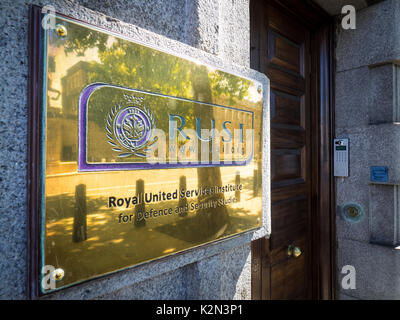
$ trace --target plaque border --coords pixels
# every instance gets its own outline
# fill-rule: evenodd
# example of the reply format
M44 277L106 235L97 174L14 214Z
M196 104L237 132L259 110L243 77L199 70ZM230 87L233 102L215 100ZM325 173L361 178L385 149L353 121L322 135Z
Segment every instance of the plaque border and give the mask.
M28 82L28 126L27 143L28 147L27 166L27 209L28 213L27 258L27 295L29 299L36 299L43 295L39 287L40 272L39 268L40 264L40 245L41 227L40 214L42 202L41 192L43 184L41 177L42 160L41 155L43 144L41 140L41 133L43 128L41 110L41 106L43 102L42 92L43 88L43 31L41 27L42 14L41 7L35 6L31 6L29 13L28 58L29 73Z

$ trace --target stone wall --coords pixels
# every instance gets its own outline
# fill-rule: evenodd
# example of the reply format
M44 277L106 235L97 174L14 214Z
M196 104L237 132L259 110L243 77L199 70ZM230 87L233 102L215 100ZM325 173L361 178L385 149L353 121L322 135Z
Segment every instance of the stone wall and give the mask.
M0 185L0 299L23 299L27 297L26 264L27 218L26 214L27 132L28 36L29 4L52 5L59 12L164 48L170 48L201 60L248 76L255 77L267 84L266 77L248 69L250 60L249 47L249 0L177 0L171 1L149 0L113 0L109 1L89 0L66 1L4 0L0 4L0 61L0 95L1 99L0 118L0 166L1 170ZM269 234L269 205L267 199L265 225L261 230L195 249L189 252L151 263L57 292L49 298L100 299L251 299L250 278L251 258L250 241ZM264 172L269 172L269 163L264 163ZM269 101L266 90L265 101ZM270 148L265 144L266 152ZM268 117L264 123L269 123Z
M399 117L400 99L399 74L400 44L399 32L400 26L400 2L395 0L387 0L357 12L357 25L355 30L342 30L339 20L337 24L336 44L335 107L336 138L349 138L349 152L350 165L349 178L336 178L336 196L337 212L336 216L337 244L337 277L338 299L400 299L400 251L395 249L399 244L399 229L400 213L398 187L400 183L400 134ZM353 265L356 270L356 289L344 290L341 285L342 276L341 271L344 265ZM370 181L370 166L386 166L389 170L389 179L387 183L378 184ZM349 203L356 203L363 209L361 219L351 220L343 214L343 207Z

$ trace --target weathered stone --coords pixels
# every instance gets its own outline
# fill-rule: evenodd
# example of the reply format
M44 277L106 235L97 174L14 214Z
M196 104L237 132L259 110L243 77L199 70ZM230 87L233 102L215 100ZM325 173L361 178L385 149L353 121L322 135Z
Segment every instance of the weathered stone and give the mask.
M400 77L400 67L391 63L370 68L370 77L369 94L370 98L369 107L369 123L374 124L398 122L400 115L400 89L399 85Z
M369 122L368 108L369 104L369 67L363 67L355 69L342 71L336 73L335 82L336 86L335 95L335 115L336 131L340 128L351 128L363 126L367 126ZM361 94L353 94L356 92L363 93Z
M352 30L343 30L339 22L337 26L336 43L336 50L337 72L361 67L371 65L398 60L400 56L400 40L398 37L399 28L400 2L396 0L387 0L375 5L358 11L356 17L356 29Z
M339 239L338 243L337 252L338 259L337 262L337 287L340 292L355 298L364 299L400 299L400 277L398 277L398 267L400 263L400 256L398 250L387 247L369 244L353 240ZM344 274L341 273L342 267L346 265L351 265L355 267L356 275L356 289L343 289L341 284Z

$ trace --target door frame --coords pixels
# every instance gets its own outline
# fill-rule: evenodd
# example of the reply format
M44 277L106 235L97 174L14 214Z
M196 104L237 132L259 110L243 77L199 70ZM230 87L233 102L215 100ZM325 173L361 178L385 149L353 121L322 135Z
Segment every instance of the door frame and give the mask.
M335 257L335 182L333 176L332 143L334 132L334 62L333 58L334 50L334 19L310 0L250 0L250 59L252 68L263 72L261 62L262 54L265 50L258 34L264 22L258 16L260 6L265 5L269 2L274 2L290 15L295 15L306 26L310 29L311 41L311 84L310 88L311 120L311 219L311 272L311 293L312 299L335 299L336 268ZM252 299L269 299L269 291L264 288L270 286L270 272L267 257L270 248L265 248L265 241L253 241L252 246Z

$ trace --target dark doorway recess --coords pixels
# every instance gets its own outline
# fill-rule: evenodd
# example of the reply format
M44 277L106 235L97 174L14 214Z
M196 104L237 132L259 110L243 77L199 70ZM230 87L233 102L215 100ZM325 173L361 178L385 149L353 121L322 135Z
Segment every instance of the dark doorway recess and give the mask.
M251 39L251 67L267 74L271 84L270 98L271 126L271 216L272 232L270 239L260 239L252 243L252 299L334 299L335 269L334 234L334 182L332 174L331 145L333 130L333 65L332 60L333 46L332 39L333 21L331 17L310 1L286 0L250 0Z

